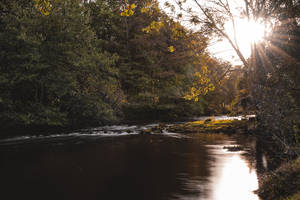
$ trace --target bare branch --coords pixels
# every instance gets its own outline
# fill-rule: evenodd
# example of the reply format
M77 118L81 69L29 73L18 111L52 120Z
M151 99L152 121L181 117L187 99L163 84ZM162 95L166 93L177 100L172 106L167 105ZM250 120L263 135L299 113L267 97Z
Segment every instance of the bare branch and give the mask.
M240 59L247 68L249 65L245 58L241 52L239 48L235 43L223 29L219 27L218 26L213 17L201 6L197 0L194 0L194 1L200 9L202 12L204 14L211 24L212 28L213 28L220 34L225 38L226 38L234 50L237 54Z

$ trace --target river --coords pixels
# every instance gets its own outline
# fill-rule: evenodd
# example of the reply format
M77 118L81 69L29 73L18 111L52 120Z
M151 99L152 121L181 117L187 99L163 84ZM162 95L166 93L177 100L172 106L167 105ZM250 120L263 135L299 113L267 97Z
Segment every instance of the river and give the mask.
M252 192L258 188L256 152L256 139L251 136L215 134L179 134L166 132L159 134L139 135L137 131L156 125L151 124L144 126L114 126L100 127L62 135L40 136L33 137L29 136L0 140L0 177L1 199L6 200L24 199L37 200L102 200L171 200L175 199L190 200L259 200L258 196ZM241 144L246 150L230 152L222 147Z

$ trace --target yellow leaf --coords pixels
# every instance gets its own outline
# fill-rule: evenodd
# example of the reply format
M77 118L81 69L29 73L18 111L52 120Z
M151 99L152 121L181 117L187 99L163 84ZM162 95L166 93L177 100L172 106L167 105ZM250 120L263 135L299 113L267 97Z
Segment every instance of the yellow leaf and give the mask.
M201 77L201 74L199 72L195 72L195 76L197 77Z
M49 15L51 10L51 6L52 6L49 0L35 0L35 6L37 9L38 10L44 15Z
M170 53L171 51L171 53L175 51L175 50L174 46L169 46L168 49Z
M187 93L184 97L185 100L191 100L193 98L189 95Z
M43 10L42 13L46 16L47 16L51 13L50 12Z
M131 9L133 9L137 6L134 4L135 3L131 4Z
M147 9L145 8L141 8L140 12L141 10L141 13L146 13L147 11Z
M130 10L129 11L128 16L132 16L134 13L134 11Z

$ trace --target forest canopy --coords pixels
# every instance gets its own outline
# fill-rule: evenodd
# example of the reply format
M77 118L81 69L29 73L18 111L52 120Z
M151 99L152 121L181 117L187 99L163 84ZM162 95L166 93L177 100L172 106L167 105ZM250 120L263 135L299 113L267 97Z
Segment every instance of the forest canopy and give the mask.
M207 51L208 39L200 32L189 30L171 18L162 11L155 0L130 1L118 1L100 0L92 1L70 0L37 0L33 1L23 0L5 0L0 2L0 44L0 87L1 129L7 129L29 127L82 127L103 124L115 123L121 120L156 120L161 119L170 120L213 112L224 106L222 101L218 102L218 98L214 98L213 102L219 108L210 108L211 97L205 95L212 91L218 91L219 79L228 70L229 64L220 62L209 55Z

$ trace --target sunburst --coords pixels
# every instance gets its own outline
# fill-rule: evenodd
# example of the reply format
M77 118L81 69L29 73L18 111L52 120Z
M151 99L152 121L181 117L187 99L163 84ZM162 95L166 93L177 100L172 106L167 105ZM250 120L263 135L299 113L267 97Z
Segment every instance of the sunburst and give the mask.
M269 32L269 30L265 23L262 22L264 21L257 21L245 19L235 19L235 26L233 26L231 22L227 22L225 25L225 29L229 36L234 40L236 44L243 54L245 58L249 57L251 53L251 46L252 44L261 42L264 38Z

